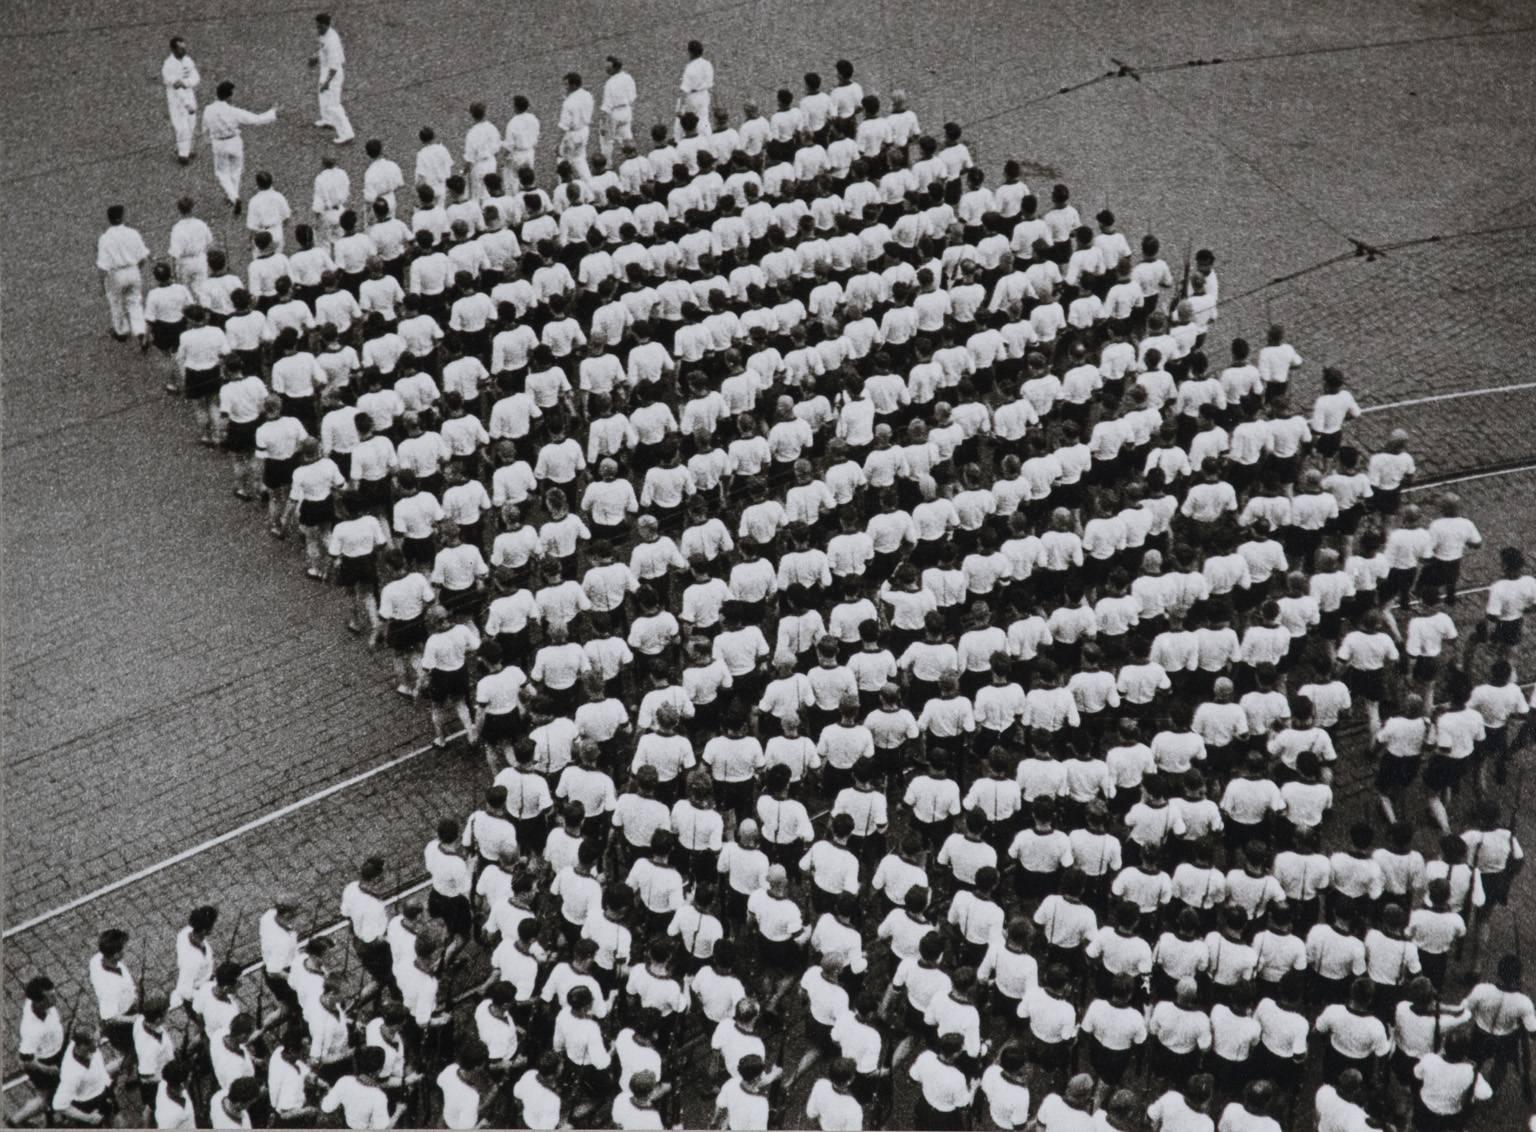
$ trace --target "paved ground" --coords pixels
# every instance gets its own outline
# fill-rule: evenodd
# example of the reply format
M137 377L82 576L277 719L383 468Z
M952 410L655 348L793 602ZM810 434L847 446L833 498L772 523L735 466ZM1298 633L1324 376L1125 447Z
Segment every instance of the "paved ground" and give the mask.
M232 76L244 106L284 108L279 124L249 133L247 177L267 166L301 211L324 143L312 129L309 10L274 2L191 8L157 1L125 9L99 0L63 6L31 4L7 13L0 213L6 234L4 507L6 925L13 925L419 744L427 721L390 692L382 664L342 630L343 602L305 582L293 559L229 493L224 465L194 445L185 407L165 398L135 352L109 342L91 254L105 204L120 199L153 247L163 247L176 194L190 190L218 217L207 155L186 171L175 165L156 71L169 33L189 34L207 86ZM513 92L528 92L552 129L561 73L577 65L595 81L608 51L624 54L641 87L641 123L665 116L688 36L707 41L732 109L844 54L875 91L905 88L925 123L962 120L983 163L1023 157L1033 182L1069 181L1087 210L1109 202L1129 232L1158 231L1175 263L1190 245L1216 249L1224 294L1234 297L1348 251L1347 237L1378 243L1536 222L1529 175L1536 146L1529 30L1530 9L1518 0L1243 7L1206 0L1037 6L806 0L523 6L514 21L469 0L420 5L384 0L333 6L351 58L347 102L361 136L380 135L408 168L417 126L430 121L456 145L473 97L504 119ZM1267 318L1284 320L1308 360L1342 365L1372 403L1530 380L1528 314L1536 287L1524 230L1345 261L1225 305L1215 347L1233 330L1257 338ZM231 924L246 910L239 951L251 953L250 923L275 886L316 885L330 900L356 856L378 847L408 880L433 816L467 808L481 778L477 767L427 757L89 907L6 940L6 1016L19 981L34 971L79 972L96 929L112 921L144 927L152 972L170 967L168 939L183 909L206 898L223 903ZM1536 453L1530 392L1376 414L1361 430L1367 441L1402 423L1429 470L1447 472ZM1462 494L1491 539L1536 542L1530 476L1467 485ZM1051 97L1110 68L1110 56L1147 71ZM1161 65L1219 57L1228 63L1150 73ZM1487 554L1469 580L1488 581Z

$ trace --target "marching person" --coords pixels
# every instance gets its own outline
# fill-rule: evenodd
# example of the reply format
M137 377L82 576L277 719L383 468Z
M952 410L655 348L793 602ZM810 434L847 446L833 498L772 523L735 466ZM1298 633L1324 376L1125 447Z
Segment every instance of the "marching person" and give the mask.
M26 1003L22 1011L18 1042L15 1050L34 1096L24 1105L8 1114L10 1126L19 1126L44 1110L59 1080L59 1068L64 1053L65 1031L57 1004L54 981L45 976L37 976L27 981L24 988Z
M681 123L684 114L691 113L697 118L699 135L707 135L712 132L711 97L715 79L714 65L705 58L703 44L697 40L690 40L686 47L689 59L682 73L677 110L678 125L675 133L680 138L684 132Z
M169 114L176 141L178 162L184 166L191 162L196 127L197 105L196 90L200 82L198 68L189 53L185 39L178 36L170 39L170 53L162 64L161 78L166 91Z
M497 159L503 149L503 140L500 132L494 124L486 119L485 103L476 101L468 107L472 123L465 136L463 156L466 179L473 199L482 202L488 197L485 185L485 177L497 171Z
M558 124L562 134L558 153L560 160L570 162L574 176L584 182L591 177L587 154L594 104L592 94L584 89L581 75L573 71L565 74L566 95L561 108Z
M318 69L319 77L318 97L319 119L314 123L317 128L331 128L334 132L334 142L339 145L346 144L354 140L354 132L342 104L342 92L344 77L345 53L339 34L332 25L331 15L321 12L315 18L316 31L318 40L316 53L309 61L310 66Z
M259 114L236 107L230 101L235 91L234 82L224 80L216 88L216 99L203 111L203 127L212 151L215 176L237 216L242 212L240 193L244 164L243 127L249 125L265 125L276 121L277 110L275 106Z
M148 340L143 305L143 287L142 266L151 254L138 231L125 223L126 210L122 204L113 204L107 209L108 228L97 240L96 266L101 273L111 319L111 335L116 342L127 342L131 333L147 350Z
M617 147L633 142L633 110L637 97L636 87L632 76L625 70L622 60L610 54L607 58L607 78L604 84L601 105L602 116L599 129L599 147L604 159L612 166Z

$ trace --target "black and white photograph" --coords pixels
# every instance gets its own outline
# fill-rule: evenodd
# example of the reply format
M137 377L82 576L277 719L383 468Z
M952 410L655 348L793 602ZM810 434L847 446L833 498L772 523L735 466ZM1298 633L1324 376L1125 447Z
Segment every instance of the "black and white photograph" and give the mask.
M13 1128L654 1129L1017 1132L1536 1132L1536 888L1526 874L1536 769L1536 6L1508 0L12 0L0 25L0 632L1 1124Z

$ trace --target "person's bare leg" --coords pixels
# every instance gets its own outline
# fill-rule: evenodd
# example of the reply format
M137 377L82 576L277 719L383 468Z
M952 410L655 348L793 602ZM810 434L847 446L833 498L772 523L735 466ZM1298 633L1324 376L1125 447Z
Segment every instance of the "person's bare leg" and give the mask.
M275 488L270 491L268 502L269 526L269 533L278 539L285 536L283 517L287 501L286 492L280 488Z
M783 1080L782 1085L785 1090L792 1088L795 1082L809 1070L820 1058L820 1052L814 1049L806 1052L801 1058L797 1065Z
M25 1104L11 1112L7 1119L8 1124L14 1126L26 1123L42 1114L44 1110L45 1104L43 1097L33 1096Z
M1447 803L1448 799L1445 793L1431 794L1428 803L1428 810L1439 831L1443 835L1451 832L1447 811Z

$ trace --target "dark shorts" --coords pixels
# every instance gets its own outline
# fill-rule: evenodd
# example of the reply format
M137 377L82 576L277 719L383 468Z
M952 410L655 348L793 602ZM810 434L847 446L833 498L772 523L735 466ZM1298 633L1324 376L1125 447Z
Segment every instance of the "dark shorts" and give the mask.
M758 940L759 956L764 966L770 970L783 974L804 972L805 967L804 948L793 938L781 941L772 941L760 936Z
M255 436L258 425L258 421L242 422L231 422L227 426L223 443L227 451L238 454L249 454L255 451Z
M300 503L298 514L298 523L304 527L318 527L333 523L335 518L334 501L329 498L322 500L306 500Z
M1376 789L1380 792L1396 791L1406 789L1419 776L1422 759L1415 757L1400 757L1389 754L1384 754L1376 771L1375 780Z
M1490 908L1507 905L1511 888L1511 874L1507 869L1497 873L1481 873L1480 876L1485 895L1486 906Z
M147 326L150 332L151 340L155 347L167 353L173 353L177 350L182 332L185 328L185 320L178 320L173 322L155 321L148 321Z
M382 478L375 480L364 480L358 481L355 497L356 504L363 509L386 507L390 500L390 484L388 478Z
M1424 768L1424 782L1426 789L1432 792L1439 792L1456 788L1465 774L1470 760L1469 758L1453 758L1441 755L1432 755Z
M511 742L516 736L516 722L517 716L515 711L497 714L489 713L483 716L480 735L482 742L495 743Z
M433 889L429 895L428 902L428 913L444 922L449 933L460 936L467 936L471 933L473 921L471 905L468 896L447 897Z
M186 369L184 376L184 397L188 400L200 400L210 398L216 395L222 381L220 370L215 368L206 370Z
M435 538L431 535L421 538L406 537L402 541L402 549L405 559L410 563L424 565L430 565L434 562L436 550Z
M1354 697L1379 703L1386 699L1385 673L1383 669L1365 670L1350 668L1347 673L1345 681Z
M63 1049L50 1058L22 1061L23 1072L37 1093L50 1100L59 1079L59 1069L64 1053Z
M426 638L425 616L419 615L411 620L386 620L386 640L390 647L402 652L420 648Z
M351 586L364 585L376 588L378 580L376 563L372 555L351 557L342 557L336 575L337 584L341 586Z
M1134 1049L1117 1050L1108 1048L1096 1041L1089 1040L1089 1061L1100 1080L1107 1084L1116 1085L1124 1078L1130 1067L1134 1054Z
M1490 630L1490 638L1492 642L1499 645L1512 647L1518 645L1522 638L1522 619L1511 619L1509 620L1497 620L1492 623Z
M1439 657L1420 656L1412 658L1411 669L1412 679L1418 683L1432 683L1437 677L1439 669Z
M263 460L263 483L270 490L286 489L290 487L292 478L292 473L296 465L296 457L281 460L269 459Z
M432 701L437 704L445 704L465 701L468 690L468 668L463 666L454 670L432 669L429 675L429 691Z

